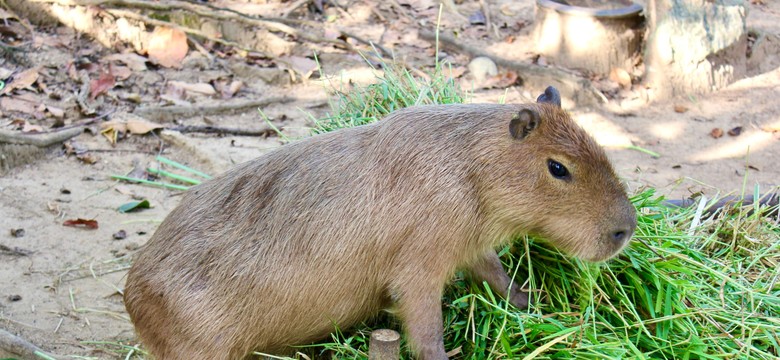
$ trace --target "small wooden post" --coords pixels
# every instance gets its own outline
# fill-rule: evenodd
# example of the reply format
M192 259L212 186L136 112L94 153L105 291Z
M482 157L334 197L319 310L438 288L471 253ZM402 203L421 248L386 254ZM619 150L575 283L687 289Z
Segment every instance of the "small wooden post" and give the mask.
M393 330L385 329L380 329L372 332L369 344L369 360L399 360L400 344L400 337L399 333Z

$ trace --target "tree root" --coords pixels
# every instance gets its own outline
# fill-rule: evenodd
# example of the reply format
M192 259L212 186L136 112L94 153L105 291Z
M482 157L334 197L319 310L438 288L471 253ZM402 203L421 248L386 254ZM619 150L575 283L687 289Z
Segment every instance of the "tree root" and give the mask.
M541 89L551 85L556 87L564 97L572 98L577 105L594 105L607 103L606 97L593 86L591 82L576 75L559 69L514 61L499 57L479 48L473 47L455 39L451 35L439 33L438 40L443 46L457 51L466 53L474 57L488 57L499 66L516 71L525 84ZM434 43L438 37L434 32L422 30L419 33L420 38Z
M137 115L150 120L161 122L169 122L175 119L184 118L200 115L211 115L245 111L249 109L261 107L276 103L286 103L294 100L293 98L283 96L281 97L272 97L263 99L226 103L222 103L218 105L190 106L149 106L136 108L133 114Z

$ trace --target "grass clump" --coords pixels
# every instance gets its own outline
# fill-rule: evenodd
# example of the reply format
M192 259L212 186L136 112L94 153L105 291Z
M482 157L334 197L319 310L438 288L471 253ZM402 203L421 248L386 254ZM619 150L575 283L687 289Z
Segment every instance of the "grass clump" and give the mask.
M651 189L631 199L640 213L635 237L648 245L635 241L617 258L602 264L591 264L568 258L536 239L520 239L500 252L506 268L521 282L527 278L533 301L530 310L518 310L492 293L487 285L468 282L458 275L445 294L444 304L445 347L455 358L482 359L614 359L637 358L670 359L777 359L780 351L780 273L776 270L780 257L780 225L758 212L718 214L701 221L693 209L666 208ZM443 75L439 67L429 80L415 77L408 71L390 67L377 83L348 93L339 93L331 115L315 123L314 134L373 122L400 108L419 104L463 102L464 97L454 82ZM337 331L332 341L307 347L307 352L328 353L335 358L366 358L371 328L399 328L398 324L387 318L350 331L347 336Z
M422 78L414 76L409 70L397 66L384 64L384 74L379 76L378 82L348 92L336 91L336 101L332 105L333 113L321 119L315 120L315 125L312 130L313 134L319 134L343 128L347 128L371 123L377 121L395 110L416 105L461 103L465 102L465 96L453 79L444 75L444 69L438 65L430 78Z

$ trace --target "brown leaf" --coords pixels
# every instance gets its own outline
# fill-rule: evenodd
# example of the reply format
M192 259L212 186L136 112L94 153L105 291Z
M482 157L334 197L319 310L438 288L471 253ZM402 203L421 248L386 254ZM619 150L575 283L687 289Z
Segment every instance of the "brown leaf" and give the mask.
M23 71L13 76L13 80L5 86L2 91L3 94L7 94L11 92L16 89L23 89L28 87L35 83L39 77L39 73L40 67L36 67Z
M110 68L108 72L101 71L99 78L95 80L90 80L90 98L94 100L98 96L105 93L109 90L113 88L115 84L115 79Z
M102 59L109 61L117 61L125 64L129 68L133 71L138 72L147 70L146 61L147 63L148 59L144 57L134 53L124 53L120 54L113 54L105 57Z
M609 79L619 84L624 88L629 88L631 85L631 78L627 71L623 69L619 68L613 68L610 72Z
M140 119L129 119L126 124L126 127L129 132L133 134L145 134L150 132L154 130L163 128L163 126L159 124L151 122L147 120L139 118Z
M85 219L80 218L67 220L63 223L64 226L77 227L89 229L98 229L98 224L97 220L91 219Z
M0 100L0 106L3 110L8 111L15 111L24 113L28 114L32 114L36 112L35 104L28 101L23 100L13 97L2 97Z
M713 128L710 133L711 136L716 139L722 137L724 133L724 132L722 129L718 128Z
M180 88L184 90L188 93L197 93L211 96L216 94L214 87L209 84L205 83L187 83L179 81L169 81L168 85Z
M678 113L684 113L688 111L688 108L682 105L674 105L674 111Z
M122 81L128 79L133 73L131 69L125 66L121 66L117 65L117 66L110 65L111 72L116 78L118 80Z
M741 133L743 129L743 127L742 126L738 126L731 129L726 133L731 136L739 136Z
M188 50L187 37L183 31L166 27L158 26L152 33L146 50L150 60L162 66L172 68L180 68L182 61L187 54Z
M85 154L80 154L75 157L84 163L91 165L96 163L100 160L99 159L98 157L90 153L83 153Z
M56 118L63 118L64 116L64 110L60 108L54 106L48 105L46 105L46 110L47 110Z
M36 133L41 132L43 131L43 127L39 125L33 125L25 122L25 123L22 129L22 132L27 133Z
M317 68L317 63L313 60L304 57L296 56L288 56L280 58L289 64L295 72L301 75L305 79L309 78L312 74Z
M222 99L228 99L233 97L244 85L243 81L237 80L231 82L227 79L215 81L214 85L217 90L221 95Z

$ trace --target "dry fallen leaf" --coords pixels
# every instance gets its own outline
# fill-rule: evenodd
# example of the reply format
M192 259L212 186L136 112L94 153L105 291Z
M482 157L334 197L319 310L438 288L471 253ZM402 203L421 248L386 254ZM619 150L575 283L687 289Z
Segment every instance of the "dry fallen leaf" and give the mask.
M287 56L279 59L288 63L296 73L300 75L305 79L309 78L312 74L317 68L317 63L313 60L304 57L296 56Z
M239 80L235 80L231 82L229 79L221 79L214 82L214 86L220 94L223 99L227 99L231 98L244 86L243 82Z
M98 224L97 220L91 219L85 219L80 218L67 220L62 224L65 226L75 227L79 227L89 229L98 229Z
M688 111L688 108L682 105L675 105L674 107L674 111L678 113L683 113Z
M117 65L117 66L110 65L111 73L115 76L116 80L118 80L122 81L128 79L133 73L131 69L125 66L121 66Z
M0 100L0 107L5 111L14 111L21 112L27 114L32 114L36 112L35 104L15 97L2 97Z
M16 89L23 89L29 87L37 81L39 74L40 67L36 67L23 71L13 76L13 80L5 86L2 91L3 94L7 94L11 92Z
M129 119L126 124L126 128L130 133L135 134L145 134L150 132L154 130L163 128L163 126L159 124L151 122L141 118L136 119Z
M170 81L168 84L171 86L176 87L182 89L188 93L197 93L211 96L216 94L216 90L210 84L204 83L187 83L179 81Z
M722 129L718 128L713 128L710 133L711 136L716 139L722 137L724 133L724 132Z
M609 79L617 83L624 88L629 88L631 85L631 78L627 71L623 69L619 68L613 68L610 72Z
M187 37L183 31L166 27L158 26L152 33L146 50L150 60L162 66L172 68L180 68L182 61L187 54L188 50Z
M123 53L121 54L113 54L105 57L103 60L112 61L117 61L125 64L129 68L133 71L138 72L147 70L146 63L148 59L144 57L134 53Z
M90 82L90 98L94 100L98 96L106 92L114 87L115 83L115 79L110 68L107 72L101 71L98 79L92 80Z
M87 164L91 165L96 163L100 160L99 159L98 157L90 153L85 153L77 155L76 154L76 158L81 161Z
M47 110L56 118L63 118L65 113L63 109L54 106L48 105L46 105L46 110Z

